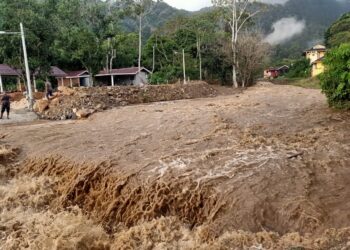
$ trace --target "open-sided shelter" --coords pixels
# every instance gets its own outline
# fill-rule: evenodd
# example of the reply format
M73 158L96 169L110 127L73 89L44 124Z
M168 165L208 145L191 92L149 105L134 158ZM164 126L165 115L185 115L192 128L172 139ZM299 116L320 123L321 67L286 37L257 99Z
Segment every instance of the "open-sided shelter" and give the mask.
M124 68L107 70L103 70L99 72L96 76L101 83L113 86L118 85L129 85L140 86L148 84L148 78L151 73L152 72L147 69L141 66L140 71L138 67L132 67L130 68Z
M75 71L67 72L67 74L65 78L63 80L63 84L60 84L60 85L68 87L80 87L82 86L87 87L91 87L90 79L91 77L88 71L86 70L82 70L78 71Z
M4 90L3 76L8 77L16 77L17 79L17 83L19 80L19 73L14 69L9 66L10 65L4 64L0 64L0 92L3 93L5 89Z

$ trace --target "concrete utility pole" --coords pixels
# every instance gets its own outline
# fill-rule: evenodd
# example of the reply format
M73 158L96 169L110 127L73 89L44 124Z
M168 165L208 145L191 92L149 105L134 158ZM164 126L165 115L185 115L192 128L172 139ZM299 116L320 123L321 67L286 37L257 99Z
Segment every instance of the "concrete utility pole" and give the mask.
M154 73L155 67L155 45L153 45L153 60L152 73Z
M33 96L31 84L30 74L28 61L26 45L25 38L24 30L23 25L24 24L20 23L20 27L21 33L22 42L24 57L25 66L27 83L28 87L29 104L29 109L32 110L33 108L34 101Z
M2 77L0 74L0 93L3 93L4 91L2 79Z
M142 14L140 14L139 19L139 48L138 63L138 70L140 73L141 69L141 64L142 48Z
M8 35L21 35L23 49L25 66L27 83L27 88L29 100L29 109L32 110L33 106L33 96L31 84L29 67L27 53L26 45L25 41L25 37L23 25L24 24L20 23L20 32L12 32L0 31L0 36L1 34Z

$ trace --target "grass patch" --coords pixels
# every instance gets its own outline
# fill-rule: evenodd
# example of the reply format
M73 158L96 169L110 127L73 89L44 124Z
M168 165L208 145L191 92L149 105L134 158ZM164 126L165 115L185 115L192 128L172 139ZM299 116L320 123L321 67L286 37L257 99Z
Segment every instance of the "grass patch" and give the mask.
M306 78L308 79L303 79L297 80L291 83L291 85L296 86L297 86L310 89L321 89L321 87L320 80L317 78Z
M321 89L321 86L319 78L315 77L313 78L280 78L273 80L274 85L275 84L284 85L290 85L304 88L311 89Z

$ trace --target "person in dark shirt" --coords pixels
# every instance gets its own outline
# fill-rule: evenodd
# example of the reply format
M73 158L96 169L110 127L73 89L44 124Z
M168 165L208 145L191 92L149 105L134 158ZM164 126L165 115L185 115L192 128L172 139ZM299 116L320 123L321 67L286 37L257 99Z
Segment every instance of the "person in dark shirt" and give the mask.
M48 101L49 99L49 98L53 96L53 91L51 83L47 80L46 79L45 86L45 95L47 99Z
M4 112L6 111L7 115L7 119L9 119L10 109L10 96L5 92L1 99L1 114L0 119L4 118L3 117Z

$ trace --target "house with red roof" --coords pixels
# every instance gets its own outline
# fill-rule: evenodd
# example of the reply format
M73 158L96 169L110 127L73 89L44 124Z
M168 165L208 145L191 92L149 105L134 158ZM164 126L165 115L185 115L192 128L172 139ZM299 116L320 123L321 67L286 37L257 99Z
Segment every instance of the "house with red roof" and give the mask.
M95 76L97 80L101 83L105 85L109 85L113 86L118 85L126 85L141 86L145 85L149 83L148 78L151 73L152 72L142 66L140 69L137 67L132 67L128 68L124 68L107 70L103 70L101 71Z

